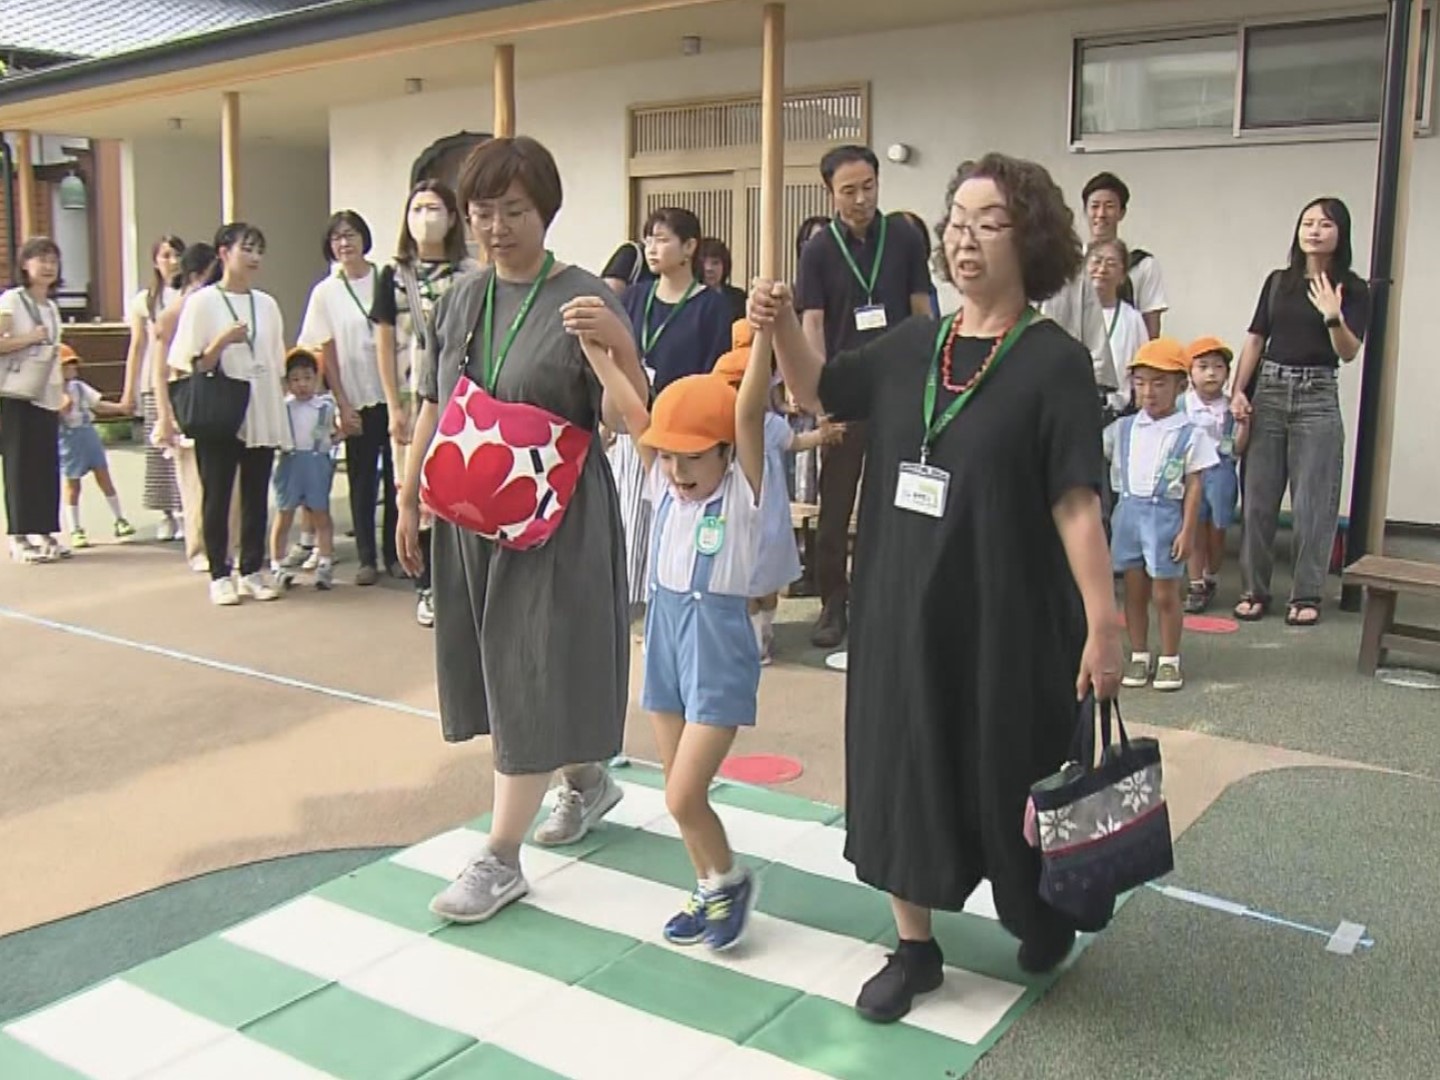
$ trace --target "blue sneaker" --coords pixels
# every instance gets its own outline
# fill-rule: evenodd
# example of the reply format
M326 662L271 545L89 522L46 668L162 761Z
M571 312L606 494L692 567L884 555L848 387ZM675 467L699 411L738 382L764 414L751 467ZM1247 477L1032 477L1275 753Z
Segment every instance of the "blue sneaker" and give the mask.
M707 926L706 910L707 898L703 890L698 886L686 900L682 910L670 919L666 924L663 931L665 939L672 944L681 945L693 945L698 943L704 938Z
M724 951L739 943L747 927L752 910L758 897L758 884L747 869L741 881L734 885L707 894L705 915L706 927L703 939L705 944L714 951Z

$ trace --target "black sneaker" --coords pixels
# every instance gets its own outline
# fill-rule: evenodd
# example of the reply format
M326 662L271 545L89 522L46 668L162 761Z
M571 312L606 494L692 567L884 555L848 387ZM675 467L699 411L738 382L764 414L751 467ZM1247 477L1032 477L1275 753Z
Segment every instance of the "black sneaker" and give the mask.
M1017 960L1021 969L1030 974L1045 974L1057 967L1066 959L1075 944L1076 934L1073 929L1056 930L1022 941L1018 949Z
M846 600L842 597L832 597L824 606L813 630L811 640L814 647L822 649L837 649L845 638L848 631L848 622Z
M934 991L943 984L943 955L937 943L933 939L923 942L902 941L896 951L888 955L885 967L864 984L856 1002L856 1009L863 1018L876 1023L892 1023L906 1015L911 1009L916 995Z

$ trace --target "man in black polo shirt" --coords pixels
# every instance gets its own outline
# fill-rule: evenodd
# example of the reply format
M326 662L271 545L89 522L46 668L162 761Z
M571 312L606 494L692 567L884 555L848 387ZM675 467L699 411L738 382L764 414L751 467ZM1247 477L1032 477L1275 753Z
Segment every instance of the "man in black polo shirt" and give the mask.
M878 208L878 158L868 147L843 146L826 153L820 171L832 199L834 214L829 228L809 239L802 253L797 285L798 306L803 310L803 327L810 344L828 360L884 333L912 314L930 315L926 241L911 228L891 227ZM822 451L815 576L824 607L812 633L812 644L825 649L839 646L848 631L848 531L864 459L866 435L863 425L849 424L843 441Z

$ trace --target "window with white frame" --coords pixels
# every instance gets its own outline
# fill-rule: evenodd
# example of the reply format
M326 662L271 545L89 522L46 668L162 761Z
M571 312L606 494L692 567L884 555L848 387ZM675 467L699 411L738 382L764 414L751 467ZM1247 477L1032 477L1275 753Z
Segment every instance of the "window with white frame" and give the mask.
M1202 144L1288 133L1323 135L1369 131L1381 118L1387 18L1379 13L1239 24L1191 31L1076 40L1072 97L1072 143L1078 146L1114 144ZM1433 7L1423 10L1418 123L1427 127L1432 83L1430 48Z

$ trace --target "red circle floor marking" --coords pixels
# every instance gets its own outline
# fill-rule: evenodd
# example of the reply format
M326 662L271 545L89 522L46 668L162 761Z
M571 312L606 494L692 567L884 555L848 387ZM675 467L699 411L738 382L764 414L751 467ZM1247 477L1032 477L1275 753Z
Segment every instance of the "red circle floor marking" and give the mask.
M1183 626L1185 630L1207 634L1230 634L1238 631L1240 625L1235 620L1223 617L1196 615L1184 616Z
M718 773L724 778L744 783L760 785L773 785L791 781L802 775L803 767L800 761L786 756L767 754L729 756L721 765Z

